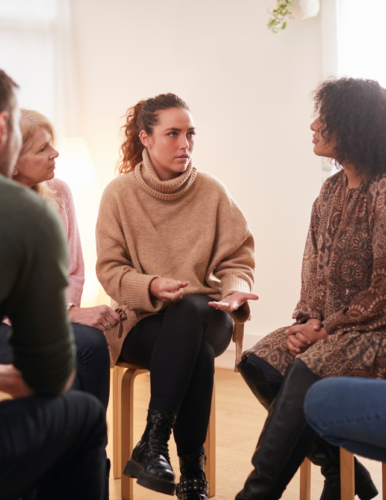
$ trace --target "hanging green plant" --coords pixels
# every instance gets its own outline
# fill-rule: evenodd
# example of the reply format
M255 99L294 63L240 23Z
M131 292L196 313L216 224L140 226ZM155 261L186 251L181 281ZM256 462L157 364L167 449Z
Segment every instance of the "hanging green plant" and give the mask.
M288 19L294 19L294 15L291 8L295 0L277 0L277 5L276 9L272 10L267 10L272 17L268 20L268 27L273 33L277 34L281 30L286 28Z

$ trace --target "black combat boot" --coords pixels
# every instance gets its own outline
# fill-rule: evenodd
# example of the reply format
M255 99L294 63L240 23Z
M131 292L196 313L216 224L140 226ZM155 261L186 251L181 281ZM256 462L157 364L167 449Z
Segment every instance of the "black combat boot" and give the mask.
M205 467L206 457L204 454L197 454L193 455L187 455L179 457L180 463L180 469L181 473L180 482L177 486L176 493L179 500L207 500L208 492L208 481L207 483L204 467Z
M127 463L123 473L129 477L137 478L137 483L142 486L155 491L173 496L175 493L175 476L171 466L168 448L168 443L172 429L176 419L176 415L171 412L165 413L154 410L149 410L147 429L141 440L134 449L131 457Z

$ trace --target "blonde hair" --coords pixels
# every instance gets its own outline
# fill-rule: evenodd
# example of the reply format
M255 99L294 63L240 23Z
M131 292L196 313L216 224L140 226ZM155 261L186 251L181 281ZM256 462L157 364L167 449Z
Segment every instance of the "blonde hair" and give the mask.
M38 127L42 127L46 129L51 136L51 144L55 143L56 136L54 128L51 122L45 116L38 112L33 110L21 109L21 113L20 126L22 134L22 146L19 158L22 157L31 149L34 134ZM56 199L56 193L46 182L42 182L31 187L33 190L44 199L50 203L57 209L58 207L58 203Z

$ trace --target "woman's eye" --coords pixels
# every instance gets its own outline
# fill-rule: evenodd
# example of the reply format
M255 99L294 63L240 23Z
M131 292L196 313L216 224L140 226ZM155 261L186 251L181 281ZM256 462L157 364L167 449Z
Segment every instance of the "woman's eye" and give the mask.
M46 146L44 146L41 150L41 152L44 152L46 148Z
M168 134L170 137L176 137L177 133L176 135L176 132L172 132Z
M188 135L190 137L192 137L196 135L196 133L194 132L189 132Z

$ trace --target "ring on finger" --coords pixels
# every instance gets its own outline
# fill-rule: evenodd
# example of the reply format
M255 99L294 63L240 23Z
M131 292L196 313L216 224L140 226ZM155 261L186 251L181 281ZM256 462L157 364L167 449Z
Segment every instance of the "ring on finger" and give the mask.
M106 328L112 324L108 321L107 320L106 324L103 325L104 328Z

